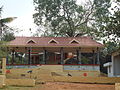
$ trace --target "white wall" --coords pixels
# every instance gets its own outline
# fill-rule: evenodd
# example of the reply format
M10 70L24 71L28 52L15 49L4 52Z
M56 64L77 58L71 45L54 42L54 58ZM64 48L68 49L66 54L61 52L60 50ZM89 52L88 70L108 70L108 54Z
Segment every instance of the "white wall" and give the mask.
M120 76L120 55L116 55L118 56L114 56L113 63L113 75L116 76Z

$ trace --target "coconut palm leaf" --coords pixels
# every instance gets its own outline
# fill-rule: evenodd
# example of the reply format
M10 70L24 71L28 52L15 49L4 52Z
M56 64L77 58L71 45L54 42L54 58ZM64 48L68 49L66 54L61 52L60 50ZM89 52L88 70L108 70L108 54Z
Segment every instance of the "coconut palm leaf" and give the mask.
M9 17L7 18L0 19L0 21L2 24L11 22L18 17Z
M0 8L0 16L2 11L3 6L1 7Z

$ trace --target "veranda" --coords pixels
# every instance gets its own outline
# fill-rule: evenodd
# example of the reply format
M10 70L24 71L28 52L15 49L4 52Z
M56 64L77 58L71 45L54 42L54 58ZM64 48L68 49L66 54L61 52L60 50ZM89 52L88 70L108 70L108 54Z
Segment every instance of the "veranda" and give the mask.
M97 42L90 37L85 36L83 37L16 37L16 39L8 43L7 47L8 53L9 56L11 53L11 57L10 61L7 57L7 66L19 67L22 66L29 66L54 65L62 65L64 70L93 70L98 71L100 70L99 65L100 65L99 56L100 49L103 48L103 45ZM83 63L82 56L85 55L90 56L89 59L90 59L89 63ZM20 57L16 59L16 56L18 56ZM73 59L70 59L71 58ZM17 63L18 62L20 63Z

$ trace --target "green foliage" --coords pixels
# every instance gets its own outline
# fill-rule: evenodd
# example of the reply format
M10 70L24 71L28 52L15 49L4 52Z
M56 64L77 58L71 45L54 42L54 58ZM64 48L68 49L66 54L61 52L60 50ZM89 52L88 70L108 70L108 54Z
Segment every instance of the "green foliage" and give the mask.
M66 36L73 37L79 35L79 36L86 35L91 36L98 40L103 41L106 47L105 48L105 52L109 53L113 51L117 46L117 48L120 47L120 7L120 2L119 0L115 0L114 4L115 3L119 4L114 7L111 7L113 2L114 1L108 0L93 0L93 2L86 3L88 4L86 5L80 5L76 4L76 0L34 0L35 9L36 13L33 15L34 19L34 22L39 26L43 26L44 32L43 36Z
M1 17L2 8L1 6L0 9L0 15Z
M5 48L1 48L0 46L0 59L4 57L6 57L6 53Z
M107 34L105 28L109 21L109 17L111 13L110 13L109 9L111 6L111 0L96 0L92 1L94 2L94 10L95 10L93 14L94 19L95 18L93 23L92 21L92 26L94 29L93 30L95 31L93 31L95 35L95 37L100 39L107 36Z
M10 33L5 33L2 38L3 41L10 41L15 39L14 33L10 32L12 33L8 32Z
M110 17L109 23L106 28L106 31L108 31L109 35L114 35L116 37L120 38L120 11L116 11L113 15L113 16ZM109 31L109 29L110 29L110 30Z
M0 19L0 21L2 24L11 22L12 21L17 18L15 17L8 17L6 18Z
M6 45L7 42L13 40L15 38L13 34L14 33L5 33L2 39L2 41L0 41L0 58L5 57L6 57L7 54Z
M113 7L111 7L111 6L113 2L114 1L108 0L94 0L95 7L95 11L96 10L94 14L95 18L95 22L93 23L93 27L95 31L95 35L99 38L102 39L100 38L104 38L104 41L109 42L109 41L113 42L114 41L116 43L120 43L119 41L120 39L120 32L119 27L120 29L120 22L119 24L120 20L120 9L119 5L117 5ZM117 1L113 3L119 3L120 5L120 1Z
M37 12L33 15L34 19L34 22L39 26L44 25L45 31L45 33L49 33L49 31L52 35L59 36L65 36L74 37L76 34L81 33L83 34L87 32L86 31L85 27L87 27L87 24L90 20L90 16L92 12L93 8L92 6L88 8L83 8L83 6L79 5L76 4L76 0L34 0L35 10ZM81 30L81 28L83 29L85 30Z
M104 43L105 47L103 50L102 54L104 58L106 55L110 55L113 51L115 51L119 48L120 44L118 44L113 41L108 41Z
M113 35L113 40L114 38L116 42L116 37L119 37L120 33L119 26L119 13L118 11L114 13L114 15L113 16L110 10L112 2L111 0L95 0L92 2L88 1L86 6L84 5L80 5L76 4L76 0L34 0L35 9L36 13L33 15L34 19L34 22L39 26L44 26L44 34L41 36L66 36L73 37L77 35L77 34L81 36L84 35L92 36L93 37L100 40L103 38L107 41L108 39L108 42L111 38L109 39L110 36ZM115 24L115 20L117 21ZM41 29L40 30L41 32Z
M8 31L9 32L10 32L9 35L11 33L11 36L12 34L11 31L9 30L14 30L5 24L8 23L12 22L15 18L16 20L16 17L8 17L6 18L0 18L0 41L4 36L4 35L8 35ZM0 9L0 14L1 16L2 7ZM6 34L6 33L7 33L7 34Z

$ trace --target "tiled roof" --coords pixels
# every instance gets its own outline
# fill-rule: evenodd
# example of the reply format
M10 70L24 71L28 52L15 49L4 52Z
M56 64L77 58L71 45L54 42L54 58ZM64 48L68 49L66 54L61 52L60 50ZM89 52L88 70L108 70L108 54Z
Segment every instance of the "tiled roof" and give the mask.
M9 42L8 45L10 47L18 47L16 46L21 47L30 47L28 46L37 47L103 47L103 46L102 44L97 42L90 37L86 36L82 36L84 37L16 37L15 40ZM75 41L77 43L74 43ZM73 43L71 43L72 41Z

